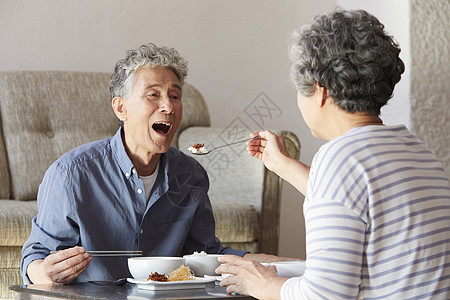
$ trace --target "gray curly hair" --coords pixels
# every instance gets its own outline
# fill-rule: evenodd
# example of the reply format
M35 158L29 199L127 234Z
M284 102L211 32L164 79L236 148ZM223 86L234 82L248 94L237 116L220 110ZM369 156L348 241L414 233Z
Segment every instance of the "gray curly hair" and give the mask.
M170 68L175 74L179 80L181 85L184 84L188 69L187 68L187 61L179 55L178 51L173 48L155 46L157 45L149 43L139 47L138 49L133 49L126 52L126 57L120 60L116 63L115 68L110 80L110 93L111 99L118 97L127 97L131 91L135 79L134 75L139 68L144 67L149 68L159 66Z
M290 57L293 62L291 68L291 80L294 86L302 95L309 96L314 94L316 84L327 89L330 96L334 99L334 103L344 110L351 113L364 112L379 116L381 107L392 97L394 88L405 69L404 63L399 57L400 49L392 36L385 33L383 24L376 18L363 10L347 11L337 9L328 15L317 16L308 24L293 32L289 50Z

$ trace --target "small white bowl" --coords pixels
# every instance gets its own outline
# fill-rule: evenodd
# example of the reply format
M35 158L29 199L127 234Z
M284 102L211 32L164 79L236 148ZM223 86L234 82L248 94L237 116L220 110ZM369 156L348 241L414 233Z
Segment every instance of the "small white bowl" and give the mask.
M278 276L283 277L297 277L303 275L305 271L306 266L305 261L284 261L280 262L272 262L268 265L274 266L276 267Z
M151 273L156 272L160 274L164 274L168 275L172 271L176 269L181 265L184 264L184 259L181 257L134 257L132 258L128 258L128 267L131 274L135 279L147 279Z
M215 270L220 264L218 257L222 255L218 254L214 254L198 255L192 254L194 255L187 255L183 256L185 260L186 265L188 265L195 274L195 276L203 276L205 275L216 276Z

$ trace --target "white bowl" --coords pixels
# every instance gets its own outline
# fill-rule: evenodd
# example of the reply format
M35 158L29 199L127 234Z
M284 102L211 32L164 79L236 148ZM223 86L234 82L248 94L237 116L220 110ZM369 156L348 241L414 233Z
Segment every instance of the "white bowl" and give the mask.
M160 274L164 274L168 275L172 271L176 269L181 265L184 264L184 259L181 257L134 257L132 258L128 258L128 267L131 274L135 279L147 279L151 273L156 272Z
M185 262L195 274L195 276L203 276L205 275L216 276L215 270L220 264L218 257L222 255L218 254L196 255L184 255Z
M303 275L305 271L306 265L305 266L305 261L283 261L281 262L272 262L268 265L274 266L276 267L278 276L283 277L297 277Z

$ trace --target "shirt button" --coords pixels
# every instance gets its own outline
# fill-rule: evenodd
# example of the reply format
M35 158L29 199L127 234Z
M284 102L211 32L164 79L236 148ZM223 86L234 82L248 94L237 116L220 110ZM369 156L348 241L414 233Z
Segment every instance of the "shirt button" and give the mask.
M127 179L130 175L128 172L124 174L126 175Z
M142 192L142 189L138 188L140 189L137 190L138 194L142 194L143 190Z
M136 171L133 167L132 172L134 175L136 172Z
M140 234L143 234L143 229L141 229L140 232Z

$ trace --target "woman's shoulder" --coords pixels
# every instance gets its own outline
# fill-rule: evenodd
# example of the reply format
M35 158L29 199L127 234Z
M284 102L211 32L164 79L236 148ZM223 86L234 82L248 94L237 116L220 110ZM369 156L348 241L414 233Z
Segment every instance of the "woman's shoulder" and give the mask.
M345 155L345 156L358 153L358 148L363 148L365 149L369 146L376 146L391 142L403 140L403 143L413 140L417 142L418 139L403 125L389 126L364 126L355 128L323 145L318 151L322 156L327 157L330 155L333 157Z

